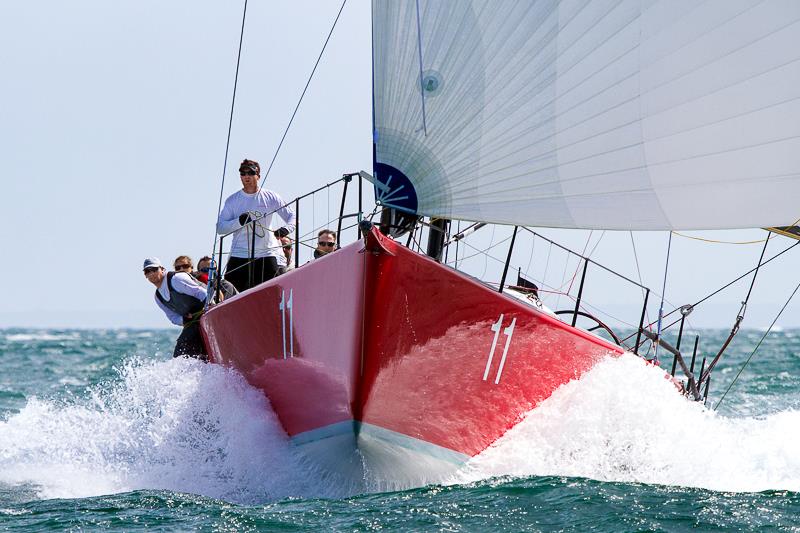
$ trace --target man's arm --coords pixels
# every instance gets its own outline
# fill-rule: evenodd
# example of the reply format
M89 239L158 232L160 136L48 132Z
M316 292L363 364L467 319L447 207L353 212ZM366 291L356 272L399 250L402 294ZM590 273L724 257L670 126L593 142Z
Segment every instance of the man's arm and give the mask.
M182 272L176 273L172 279L172 285L175 291L192 296L204 302L205 302L207 295L207 289L203 287L187 273Z
M291 233L295 232L296 222L296 216L293 210L289 205L285 205L283 200L278 194L273 192L272 194L275 205L272 209L277 209L277 212L285 222L284 227Z
M218 217L216 228L217 234L228 234L242 227L239 221L239 216L243 213L235 212L235 201L233 195L226 200L222 210Z

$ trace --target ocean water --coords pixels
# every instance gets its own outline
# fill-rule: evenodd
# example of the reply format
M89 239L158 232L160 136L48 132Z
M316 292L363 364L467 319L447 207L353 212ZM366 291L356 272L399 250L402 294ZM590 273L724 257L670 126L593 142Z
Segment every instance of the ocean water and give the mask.
M0 330L0 531L88 531L115 528L125 531L371 531L375 530L486 531L800 531L800 331L772 331L720 404L720 399L764 332L743 329L717 368L707 407L679 397L661 370L630 356L603 361L582 378L565 385L518 425L444 484L388 493L350 495L296 455L262 394L249 387L237 373L218 366L170 358L175 330ZM728 331L702 331L704 346L719 346Z

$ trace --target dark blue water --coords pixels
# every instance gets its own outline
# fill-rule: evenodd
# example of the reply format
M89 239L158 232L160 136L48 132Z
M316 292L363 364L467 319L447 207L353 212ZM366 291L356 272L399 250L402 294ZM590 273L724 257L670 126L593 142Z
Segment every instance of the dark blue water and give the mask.
M170 358L176 331L74 330L0 330L0 529L18 531L81 530L235 531L286 530L587 531L800 530L800 332L772 332L720 405L720 398L763 334L759 331L742 331L717 370L708 409L680 398L659 370L630 357L603 362L585 377L562 388L523 422L446 484L390 493L349 495L295 454L263 397L234 373L218 366ZM728 331L705 331L703 344L719 345Z

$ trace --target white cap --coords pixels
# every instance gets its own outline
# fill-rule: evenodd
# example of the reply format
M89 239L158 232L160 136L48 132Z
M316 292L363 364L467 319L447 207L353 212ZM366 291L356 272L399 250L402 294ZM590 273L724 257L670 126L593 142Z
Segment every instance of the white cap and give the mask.
M149 257L144 260L143 266L143 270L145 270L152 267L163 267L163 266L158 258L154 257Z

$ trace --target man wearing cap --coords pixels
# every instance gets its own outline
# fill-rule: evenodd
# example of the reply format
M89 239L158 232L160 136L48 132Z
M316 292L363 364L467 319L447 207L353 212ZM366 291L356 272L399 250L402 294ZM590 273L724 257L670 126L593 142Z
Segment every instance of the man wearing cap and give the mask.
M283 253L280 238L285 237L295 230L295 214L276 192L259 187L260 173L260 165L256 161L245 159L240 165L239 171L243 188L227 198L217 221L217 233L225 235L233 232L233 240L226 268L225 278L229 281L241 292L276 276L280 270L279 258ZM286 224L273 231L272 226L272 215L277 212Z
M200 330L199 321L205 307L206 289L195 280L187 272L166 272L158 258L153 257L145 259L143 266L144 277L156 287L154 298L157 304L173 324L183 326L183 330L176 342L173 357L184 356L196 357L205 361L207 354Z

